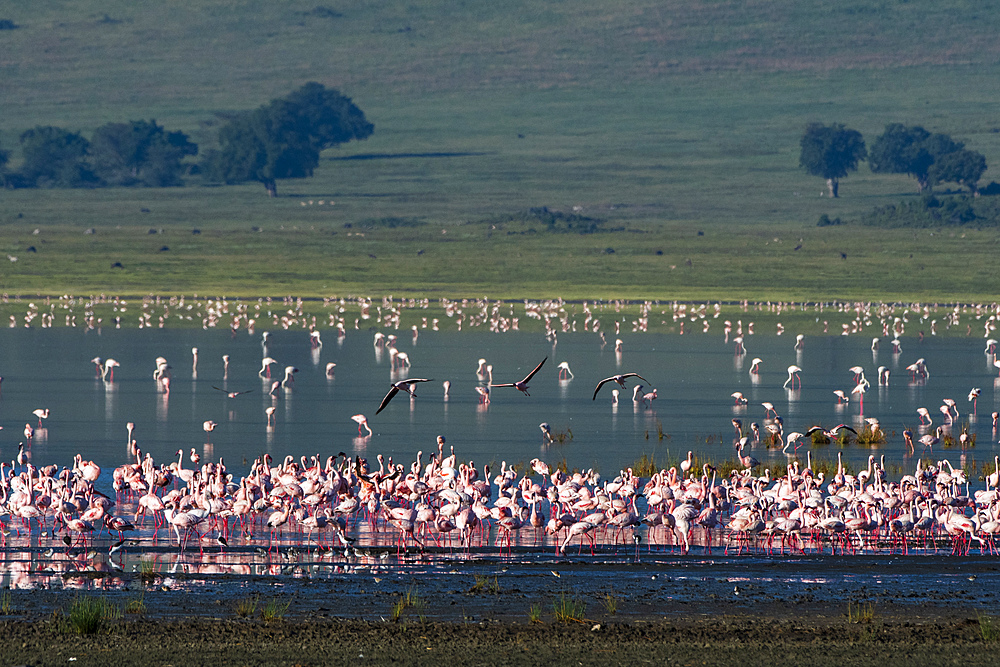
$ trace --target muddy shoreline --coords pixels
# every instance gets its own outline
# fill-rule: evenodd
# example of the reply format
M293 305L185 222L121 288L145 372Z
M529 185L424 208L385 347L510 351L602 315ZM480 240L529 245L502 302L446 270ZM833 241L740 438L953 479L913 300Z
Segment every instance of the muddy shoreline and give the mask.
M409 619L396 622L371 622L331 619L288 619L271 622L224 619L174 620L129 619L113 623L110 629L93 636L67 635L53 618L0 622L0 662L7 665L319 665L341 664L556 665L716 664L721 665L794 664L804 665L871 664L995 664L997 643L984 641L976 616L950 613L933 617L907 618L885 609L866 622L851 622L843 615L775 613L775 608L762 613L733 615L702 611L681 619L620 622L608 618L565 623L485 620L475 623L437 623Z
M108 590L39 589L2 591L10 613L0 618L0 665L319 665L344 664L547 665L638 664L798 665L995 664L999 642L983 634L997 604L955 593L942 600L913 603L873 598L864 603L859 596L838 591L820 600L769 595L751 583L727 584L729 596L710 594L650 603L630 587L606 588L588 597L580 589L590 573L581 571L574 587L560 580L575 578L572 569L540 581L531 574L534 585L526 591L526 579L498 578L499 587L490 589L492 579L463 577L444 590L412 583L383 591L377 612L358 619L359 596L303 580L292 589L241 588L247 595L232 594L232 581L216 589L172 589L161 580L143 582L137 577L121 588ZM99 598L112 602L120 614L94 635L79 636L68 624L71 605L80 598ZM563 595L585 603L575 620L556 619L556 605ZM288 602L287 610L269 622L262 619L263 604L272 600ZM237 606L253 595L256 609L242 617ZM414 598L394 619L392 608L409 594ZM616 608L603 604L611 591ZM529 618L532 606L538 610L537 621Z

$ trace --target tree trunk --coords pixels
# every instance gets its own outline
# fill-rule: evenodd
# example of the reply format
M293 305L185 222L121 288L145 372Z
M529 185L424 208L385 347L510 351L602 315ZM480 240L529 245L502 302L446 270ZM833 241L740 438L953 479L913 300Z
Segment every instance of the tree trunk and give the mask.
M827 181L830 197L834 198L838 198L839 188L839 183L838 179L833 178L829 178Z
M277 194L276 183L274 180L267 180L263 182L269 197L276 197Z

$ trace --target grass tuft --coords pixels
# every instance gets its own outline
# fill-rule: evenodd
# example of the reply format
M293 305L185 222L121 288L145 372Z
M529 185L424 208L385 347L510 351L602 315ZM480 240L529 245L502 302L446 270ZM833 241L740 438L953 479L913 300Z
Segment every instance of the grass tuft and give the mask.
M542 623L541 617L542 613L541 604L532 604L529 609L528 616L529 614L529 621L532 623Z
M145 615L147 608L144 598L145 590L138 596L134 596L129 599L126 604L124 610L125 614L140 615Z
M9 589L5 589L1 595L0 593L0 614L5 615L11 615L15 613L12 597Z
M612 587L609 592L607 592L601 600L607 614L612 615L616 615L621 599L615 592Z
M567 596L566 593L561 593L559 597L553 603L553 611L554 617L557 622L567 623L572 621L577 622L583 622L586 609L586 603L579 598Z
M486 575L474 574L475 582L469 592L473 594L485 593L495 595L500 594L500 588L498 578L495 574L493 577Z
M426 603L419 595L415 588L411 587L405 594L400 595L390 610L390 618L394 621L399 621L407 609L412 608L421 622L426 621L425 611L426 607Z
M139 561L139 577L142 582L148 584L154 582L157 577L156 567L156 563L151 560L143 559Z
M260 610L262 620L266 623L282 620L290 607L291 603L291 599L283 602L276 599L269 599Z
M861 603L854 605L848 601L847 618L848 622L854 624L868 624L873 622L876 618L876 607L874 602L865 604Z
M984 642L991 643L1000 641L1000 623L993 617L980 613L978 617L979 628L981 636Z
M247 596L237 600L235 603L234 608L235 613L241 618L251 618L256 612L259 602L259 596Z
M108 629L112 621L119 619L121 615L121 610L105 598L100 598L92 596L77 596L71 604L68 614L65 618L64 628L69 632L80 635L92 635Z

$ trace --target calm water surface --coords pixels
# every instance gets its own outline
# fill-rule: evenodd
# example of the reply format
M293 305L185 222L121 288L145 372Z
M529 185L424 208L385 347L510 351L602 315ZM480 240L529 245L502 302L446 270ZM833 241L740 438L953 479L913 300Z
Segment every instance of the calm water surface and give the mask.
M406 463L420 450L431 451L439 434L466 460L519 462L538 457L553 463L565 458L570 467L596 467L606 476L649 453L661 460L684 457L689 449L716 461L733 457L732 417L764 423L763 401L770 401L785 420L785 431L806 431L811 425L862 424L859 402L839 407L832 391L853 389L852 366L862 365L873 385L864 398L864 416L878 417L891 438L875 452L909 468L900 432L907 426L917 430L916 408L926 406L939 426L941 399L954 398L962 414L953 429L967 422L978 446L965 455L981 462L991 459L997 448L990 413L1000 407L996 371L981 339L903 339L901 354L869 350L870 339L840 336L808 338L802 351L793 350L793 336L748 336L748 354L738 357L721 336L638 334L625 337L621 355L593 334L562 334L555 346L538 334L422 331L416 341L405 331L397 344L413 363L404 375L392 373L388 352L374 348L372 331L350 331L341 342L329 337L321 349L311 349L306 332L275 331L265 351L260 337L219 331L16 329L1 332L0 458L12 460L35 408L49 408L52 412L29 446L33 463L67 465L78 452L102 466L107 485L111 469L127 460L126 422L135 422L138 445L161 463L182 450L194 448L205 457L224 458L232 472L243 475L252 459L267 451L277 460L287 455L386 454ZM492 363L494 383L519 380L546 356L549 360L530 384L530 398L511 388L494 388L492 404L483 407L475 390L478 358ZM659 396L648 408L631 400L632 381L613 406L610 382L593 401L594 386L602 377L629 371L642 374ZM257 376L265 353L278 361L272 372L280 378L286 364L299 368L292 388L269 397L270 381ZM399 394L379 416L374 413L391 380L405 377L434 379L418 387L416 400ZM151 377L159 355L172 365L172 390L166 396ZM116 358L114 383L99 380L90 358ZM541 422L569 435L563 444L542 446ZM790 363L802 367L802 390L782 390ZM771 468L785 466L785 455L759 448L753 454ZM926 359L930 377L913 382L905 367L920 358ZM361 439L351 415L367 414L375 436ZM843 450L846 459L861 465L873 451L853 445ZM874 387L879 365L892 371L890 387ZM575 378L559 381L557 364L568 361ZM976 416L967 397L972 386L982 388ZM753 357L763 358L762 373L753 379L748 372ZM750 403L738 409L729 395L742 391ZM276 426L268 429L264 408L276 407ZM219 426L207 437L201 424L214 419ZM834 459L839 448L826 447L817 455ZM958 450L934 450L958 463ZM223 376L223 354L231 356L228 380ZM337 363L333 379L324 374L327 362ZM449 399L443 399L442 381L452 382ZM217 389L251 392L231 398ZM192 347L199 348L197 370L193 371Z

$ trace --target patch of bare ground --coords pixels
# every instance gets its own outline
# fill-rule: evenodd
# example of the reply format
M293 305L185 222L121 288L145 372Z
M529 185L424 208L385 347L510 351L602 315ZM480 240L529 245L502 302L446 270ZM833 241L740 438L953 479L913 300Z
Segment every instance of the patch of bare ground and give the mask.
M103 634L83 637L64 633L53 620L0 622L0 663L34 665L231 665L425 664L466 665L585 665L690 664L745 665L763 664L840 665L948 664L955 659L966 665L995 664L996 644L984 641L976 617L954 616L921 621L884 616L859 623L840 616L719 615L706 617L623 623L592 621L565 624L516 622L441 623L285 620L269 623L232 620L122 621Z

